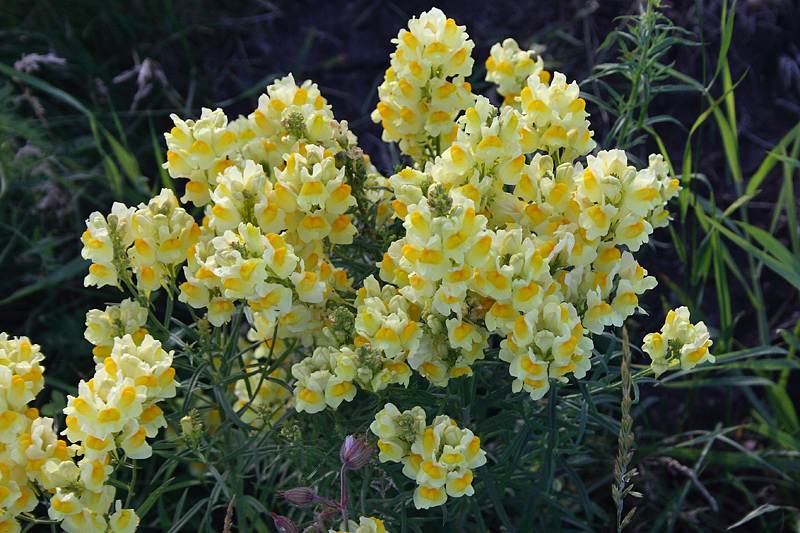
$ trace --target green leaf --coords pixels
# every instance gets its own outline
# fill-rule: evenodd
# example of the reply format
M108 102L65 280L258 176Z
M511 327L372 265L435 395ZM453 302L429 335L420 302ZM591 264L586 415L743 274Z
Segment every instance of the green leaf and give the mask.
M743 229L760 244L764 247L764 249L779 261L796 272L800 273L800 261L779 241L769 233L762 229L742 222L736 222Z
M764 514L778 510L788 510L796 513L800 513L800 509L788 506L781 506L770 504L764 504L749 513L743 518L734 524L728 527L728 531L740 526Z
M747 241L712 218L706 217L710 224L743 249L754 256L800 291L800 269L791 267L748 242Z
M756 376L730 376L726 377L703 379L696 379L681 381L673 381L661 380L665 387L674 388L690 388L713 387L733 387L756 386L775 386L774 382L768 379Z
M751 195L755 195L758 189L763 181L781 158L781 153L789 143L800 137L800 122L797 123L767 155L757 170L751 178L746 188L745 193Z

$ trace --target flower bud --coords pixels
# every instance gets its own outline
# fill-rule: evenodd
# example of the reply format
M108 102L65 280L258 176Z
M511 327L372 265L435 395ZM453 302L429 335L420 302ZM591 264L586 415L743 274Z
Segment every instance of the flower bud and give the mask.
M345 469L350 470L357 470L363 467L369 460L372 456L373 448L367 441L365 436L356 438L354 435L348 435L340 450L340 458Z
M183 437L186 443L191 447L196 446L202 434L203 426L200 416L196 409L192 409L190 413L182 418L180 422Z
M305 487L299 487L280 492L276 495L285 499L294 505L301 507L309 507L315 500L316 494L312 489Z
M429 187L427 192L428 194L427 202L433 216L446 216L451 210L453 203L452 198L448 195L445 187L440 183L432 183Z
M271 513L276 528L279 533L299 533L297 526L290 520L284 516L278 515L275 513Z

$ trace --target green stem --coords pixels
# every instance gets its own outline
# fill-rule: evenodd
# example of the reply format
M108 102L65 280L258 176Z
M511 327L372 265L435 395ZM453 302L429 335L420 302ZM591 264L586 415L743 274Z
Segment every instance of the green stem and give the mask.
M137 469L136 459L132 459L132 475L129 487L128 493L125 504L125 508L130 508L131 501L134 494L134 489L136 481L138 467Z

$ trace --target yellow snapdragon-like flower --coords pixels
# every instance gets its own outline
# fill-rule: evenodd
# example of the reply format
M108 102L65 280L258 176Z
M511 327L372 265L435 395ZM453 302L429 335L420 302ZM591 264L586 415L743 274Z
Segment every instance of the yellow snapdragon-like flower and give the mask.
M484 358L484 351L488 346L488 334L485 329L466 321L455 318L444 319L435 313L425 317L424 333L418 350L409 355L408 361L410 366L424 377L436 385L445 386L451 378L473 375L472 366L477 360Z
M21 533L21 526L17 520L9 513L4 514L0 515L0 530L4 533Z
M44 387L43 373L44 369L40 363L44 358L40 351L39 345L32 344L27 337L11 338L3 331L0 335L0 442L8 442L15 437L15 431L25 425L24 419L27 406Z
M240 223L248 223L259 226L264 233L278 233L286 228L286 213L281 208L271 182L264 172L262 166L247 159L243 169L231 166L218 176L218 185L211 194L212 205L206 207L209 228L219 235L228 230L235 230Z
M297 410L307 412L311 414L322 411L327 405L335 409L344 401L352 401L357 391L352 382L337 375L338 360L336 348L318 347L311 356L294 365L291 371L296 380L294 387L294 403Z
M424 410L419 405L401 413L393 403L387 403L382 410L378 412L370 426L370 430L378 437L379 459L383 462L399 462L409 454L412 443L423 436L426 425L426 416Z
M526 123L531 128L535 127L539 137L540 147L547 150L552 155L562 150L560 161L571 161L575 158L587 154L593 150L596 144L592 138L593 132L589 129L588 114L585 110L585 101L579 96L580 90L576 82L567 84L565 75L556 71L549 84L542 81L538 75L533 75L528 78L527 87L523 88L520 95L522 112Z
M210 202L210 192L216 188L218 174L231 164L228 158L236 148L236 134L228 129L228 118L220 108L214 111L203 107L200 118L196 121L190 120L184 121L173 113L171 117L175 125L170 132L165 134L168 149L166 162L163 166L173 178L185 178L189 180L185 187L186 193L182 198L182 202L191 202L197 206L202 206Z
M651 366L657 378L670 367L680 365L682 370L689 370L704 362L714 363L716 358L707 350L713 343L709 335L707 328L703 322L692 325L688 308L683 306L668 313L665 323L660 332L652 333L645 336L642 349L652 358Z
M509 363L509 372L515 378L511 388L516 392L524 389L534 399L542 398L549 388L549 380L566 381L566 375L572 373L579 379L585 376L591 365L589 361L593 345L592 340L585 336L584 329L574 307L552 295L547 297L538 309L519 316L515 319L513 330L501 343L500 359Z
M114 343L114 339L122 337L127 334L132 336L135 341L141 341L147 332L144 328L148 315L148 310L133 299L125 299L118 305L107 306L103 312L98 309L89 310L86 316L86 329L83 336L96 347L93 350L94 358L96 363L102 362L110 353Z
M456 114L470 106L473 98L469 84L463 79L471 73L473 62L471 52L474 45L464 30L436 7L409 21L408 29L401 30L394 42L398 48L391 56L391 66L378 90L380 101L372 116L372 121L382 123L384 130L383 139L388 142L399 142L401 151L416 160L431 159L442 152L454 139Z
M63 462L70 462L74 452L68 448L65 441L59 440L54 428L54 419L47 417L39 417L38 412L34 418L25 417L27 427L18 433L18 437L7 445L5 452L9 454L11 462L24 466L24 470L29 480L37 483L49 489L53 487L42 477L47 463L52 462L56 464Z
M285 170L275 172L278 182L292 199L292 204L297 206L287 218L289 230L296 233L301 243L307 244L321 241L326 238L335 244L350 244L357 230L345 212L356 205L356 199L351 193L351 186L344 182L345 168L337 169L333 154L322 146L306 146L305 155L296 152L288 156Z
M43 358L37 345L32 345L25 337L11 339L4 333L0 333L0 377L12 372L11 385L0 388L7 393L2 397L6 408L19 404L17 411L5 410L0 417L0 522L6 531L20 530L15 517L33 510L39 502L37 496L43 488L49 499L48 513L52 519L62 521L62 529L67 532L108 531L109 517L108 509L113 499L114 488L104 485L113 469L108 463L107 454L92 455L91 448L84 446L80 448L68 446L64 440L58 439L52 418L40 417L36 408L28 408L16 400L16 389L20 387L30 393L30 400L41 390L43 369L39 363ZM111 530L126 533L133 532L138 521L133 510L122 510L120 501L117 506L119 519L114 523L122 527ZM89 440L102 441L86 435L77 427L75 418L67 416L68 432L73 435L79 434ZM77 464L73 461L76 451L85 455ZM126 524L134 524L133 530Z
M155 436L160 427L164 427L166 423L160 409L155 404L165 398L173 397L176 393L175 370L172 366L172 352L166 352L158 341L148 335L137 345L129 334L116 339L111 354L101 363L97 364L94 377L88 382L80 381L78 397L69 396L64 412L67 416L67 428L64 432L72 442L82 441L84 456L91 461L100 460L110 451L116 448L116 438L120 439L120 445L132 458L145 458L151 455L151 449L144 439Z
M198 241L201 231L194 219L179 205L174 193L168 189L164 189L146 204L141 204L132 217L132 234L134 238L133 246L128 250L128 257L136 275L139 288L145 291L156 290L171 277L174 267L186 260L187 252Z
M84 282L86 286L121 285L120 281L132 281L131 272L135 273L138 289L145 293L158 289L175 275L175 267L186 259L187 250L197 242L201 231L195 221L179 204L171 190L163 189L160 194L150 200L148 204L141 204L136 208L130 208L118 203L114 204L111 214L106 218L94 212L87 221L87 229L81 238L84 245L82 256L93 261Z
M119 276L128 267L125 252L133 242L132 219L135 208L130 208L116 201L112 206L111 214L106 217L98 212L93 212L86 221L87 228L81 236L81 240L84 246L81 252L83 258L91 260L92 264L89 268L89 273L84 280L84 285L101 287L105 285L112 285L119 286Z
M0 446L0 516L7 518L5 526L12 529L18 526L14 518L20 514L32 511L38 503L38 487L48 487L41 476L47 463L67 461L71 465L71 452L64 441L58 440L53 429L53 420L49 418L40 418L36 409L31 408L22 413L15 423L2 429L4 440ZM8 412L2 418L2 424L6 425Z
M587 156L587 165L585 169L578 165L575 178L576 188L574 199L580 210L579 219L580 226L585 230L589 239L601 238L619 245L624 245L632 251L637 251L643 243L647 242L655 227L663 227L669 221L669 213L665 210L666 203L678 192L678 182L667 175L666 167L661 156L652 156L648 168L637 171L633 166L628 165L627 156L623 150L610 150Z
M465 26L458 26L439 9L434 8L410 20L407 29L400 30L397 38L391 41L398 45L395 61L405 69L397 69L398 76L414 75L415 64L434 73L441 69L443 77L460 76L468 76L471 72L474 61L471 57L471 52L474 45L464 30Z
M182 284L179 299L196 308L207 307L209 312L209 321L217 327L230 320L237 300L245 300L251 303L258 312L265 313L268 320L273 321L291 312L291 289L287 286L291 281L299 287L298 292L305 301L321 301L328 287L324 282L302 285L307 273L303 271L301 260L295 255L292 247L281 236L274 234L263 234L259 228L249 223L240 223L235 231L229 230L218 236L205 235L189 252L189 259L184 271L187 281Z
M359 524L352 520L349 521L348 527L346 530L352 533L386 533L386 529L381 520L371 517L359 517ZM344 533L344 529L340 530L329 529L329 533Z
M382 290L374 277L370 276L358 292L355 328L357 334L391 359L396 359L400 356L408 357L417 352L423 332L414 316L416 308L392 286L384 286Z
M404 360L404 354L399 354L394 358L387 357L383 351L374 347L368 342L362 342L362 338L358 338L358 347L344 346L340 348L338 364L335 373L346 380L356 382L361 388L374 392L380 391L392 384L408 386L411 370Z
M68 533L106 533L110 531L114 533L133 533L138 525L139 519L132 509L123 509L121 500L114 501L115 489L111 486L104 486L102 491L94 492L87 490L82 491L58 487L51 501L51 505L47 512L52 520L60 520L62 529ZM112 503L115 507L112 513Z
M485 80L497 84L497 93L504 97L503 105L520 109L519 100L521 89L527 85L527 79L533 75L538 76L541 82L548 83L551 74L543 69L543 60L539 54L533 50L522 51L517 42L511 38L507 38L501 43L495 43L490 50L490 57L485 61L486 73Z
M285 77L277 80L267 88L267 93L260 96L257 109L248 117L250 129L242 135L242 141L248 143L240 148L243 155L265 165L271 169L282 167L286 158L293 152L298 151L297 142L322 145L334 149L336 145L337 130L332 123L334 117L329 104L321 94L316 84L308 80L298 85L290 73Z
M472 470L486 463L485 453L480 447L480 440L468 429L461 429L446 415L437 416L431 425L426 425L424 412L419 406L401 413L393 404L386 404L370 426L370 430L379 437L380 461L403 462L403 473L418 484L413 497L415 506L419 509L428 508L444 504L447 498L474 494Z

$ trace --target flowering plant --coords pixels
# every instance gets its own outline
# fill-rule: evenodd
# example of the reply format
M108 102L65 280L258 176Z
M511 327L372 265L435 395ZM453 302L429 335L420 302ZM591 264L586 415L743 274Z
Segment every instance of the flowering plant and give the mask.
M68 398L64 431L26 406L42 388L42 354L26 339L0 338L3 389L0 503L2 531L17 531L42 499L50 518L67 531L132 532L155 501L143 501L138 514L114 496L121 485L133 499L137 461L158 454L164 465L151 479L166 478L159 491L172 490L167 474L183 463L189 473L228 496L240 524L261 523L268 513L247 490L271 492L314 475L306 459L294 457L293 449L312 439L341 443L340 500L326 499L309 488L291 488L280 495L299 507L322 506L308 530L385 531L410 502L421 511L475 494L482 475L488 476L482 492L499 501L488 470L521 462L511 449L524 446L526 420L547 403L554 419L559 387L570 382L581 394L604 373L615 341L608 331L639 311L639 297L657 283L633 256L670 218L667 204L680 188L661 155L651 155L645 168L635 168L622 150L598 151L578 84L544 68L543 58L510 39L494 46L486 63L486 80L496 84L501 106L472 91L473 45L464 28L435 8L413 19L398 34L372 119L382 125L384 141L397 144L409 164L386 177L375 167L344 120L338 121L316 84L286 76L269 85L252 114L230 120L221 109L204 109L197 121L173 117L165 169L184 186L180 201L169 188L134 208L115 202L109 215L91 213L83 239L83 257L91 261L85 286L116 286L130 295L119 304L87 312L86 339L94 345L95 374ZM662 331L644 338L656 377L678 362L684 370L713 359L705 325L691 325L686 307L670 313ZM348 470L365 472L361 498L371 489L381 496L372 516L349 521ZM485 434L469 426L473 417L488 421L499 404L515 407L519 416L510 432L484 424ZM269 473L245 451L255 444L270 452ZM298 531L292 519L274 514L280 531ZM239 477L225 474L224 465L240 466ZM369 442L376 440L379 453L375 462ZM552 462L543 481L553 484ZM149 442L166 426L161 443Z

